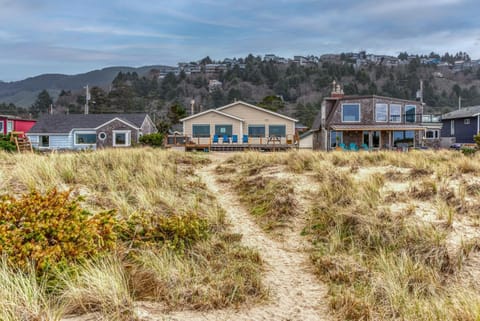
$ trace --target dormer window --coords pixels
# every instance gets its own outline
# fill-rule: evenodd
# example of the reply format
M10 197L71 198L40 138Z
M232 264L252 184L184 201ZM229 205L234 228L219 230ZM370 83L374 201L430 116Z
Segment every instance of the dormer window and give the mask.
M360 110L360 104L356 103L351 103L347 104L342 104L342 122L360 122L361 113Z

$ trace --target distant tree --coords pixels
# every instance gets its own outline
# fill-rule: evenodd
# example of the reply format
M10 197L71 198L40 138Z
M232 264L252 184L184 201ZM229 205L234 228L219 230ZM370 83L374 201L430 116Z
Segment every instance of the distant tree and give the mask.
M409 55L408 54L407 52L402 52L398 55L398 59L403 60L407 60Z
M283 99L279 97L274 95L270 95L263 98L261 102L258 103L258 107L259 106L266 109L274 111L278 111L279 109L283 109L285 106Z
M213 62L209 56L204 57L206 58L201 59L200 64L203 65L208 64L212 64Z
M167 117L169 121L171 124L175 124L179 123L181 119L187 116L187 114L186 110L180 103L176 102L174 104L170 106L167 113Z
M30 109L32 113L36 116L43 113L48 113L50 107L53 103L53 100L47 90L42 90L38 95L36 100Z

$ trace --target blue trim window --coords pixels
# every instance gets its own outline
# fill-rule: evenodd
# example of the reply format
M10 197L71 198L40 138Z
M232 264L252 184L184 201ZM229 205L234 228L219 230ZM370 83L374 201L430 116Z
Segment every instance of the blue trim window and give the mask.
M406 105L405 108L405 122L416 122L416 106L414 105Z
M265 137L265 125L248 125L248 136L251 137Z
M210 125L201 125L196 124L192 125L192 136L195 137L210 137Z
M75 133L75 144L79 145L80 144L96 144L96 141L97 137L96 133Z
M284 125L269 125L269 136L284 137L286 137L286 126Z
M342 122L360 122L360 104L343 104L342 107Z

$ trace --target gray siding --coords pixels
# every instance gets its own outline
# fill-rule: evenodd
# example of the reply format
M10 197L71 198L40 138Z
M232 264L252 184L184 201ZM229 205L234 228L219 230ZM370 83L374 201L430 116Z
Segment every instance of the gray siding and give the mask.
M441 137L455 137L457 143L474 143L473 136L477 134L477 117L471 117L465 118L454 119L454 133L452 136L451 129L451 119L443 120L443 126L441 132ZM470 124L465 124L465 119L470 119Z
M49 146L48 148L44 147L39 148L39 145L40 135L34 134L36 135L32 135L28 134L27 135L30 140L32 144L32 147L38 149L49 149L53 150L62 149L72 149L73 147L73 139L72 135L45 135L50 137L49 140Z

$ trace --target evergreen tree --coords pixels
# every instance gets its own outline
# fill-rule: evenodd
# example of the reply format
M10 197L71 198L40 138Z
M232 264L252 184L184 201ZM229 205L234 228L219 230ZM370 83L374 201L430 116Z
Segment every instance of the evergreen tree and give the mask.
M42 90L38 95L36 100L30 109L33 115L38 116L39 114L43 114L48 113L50 107L53 103L53 100L47 90Z

